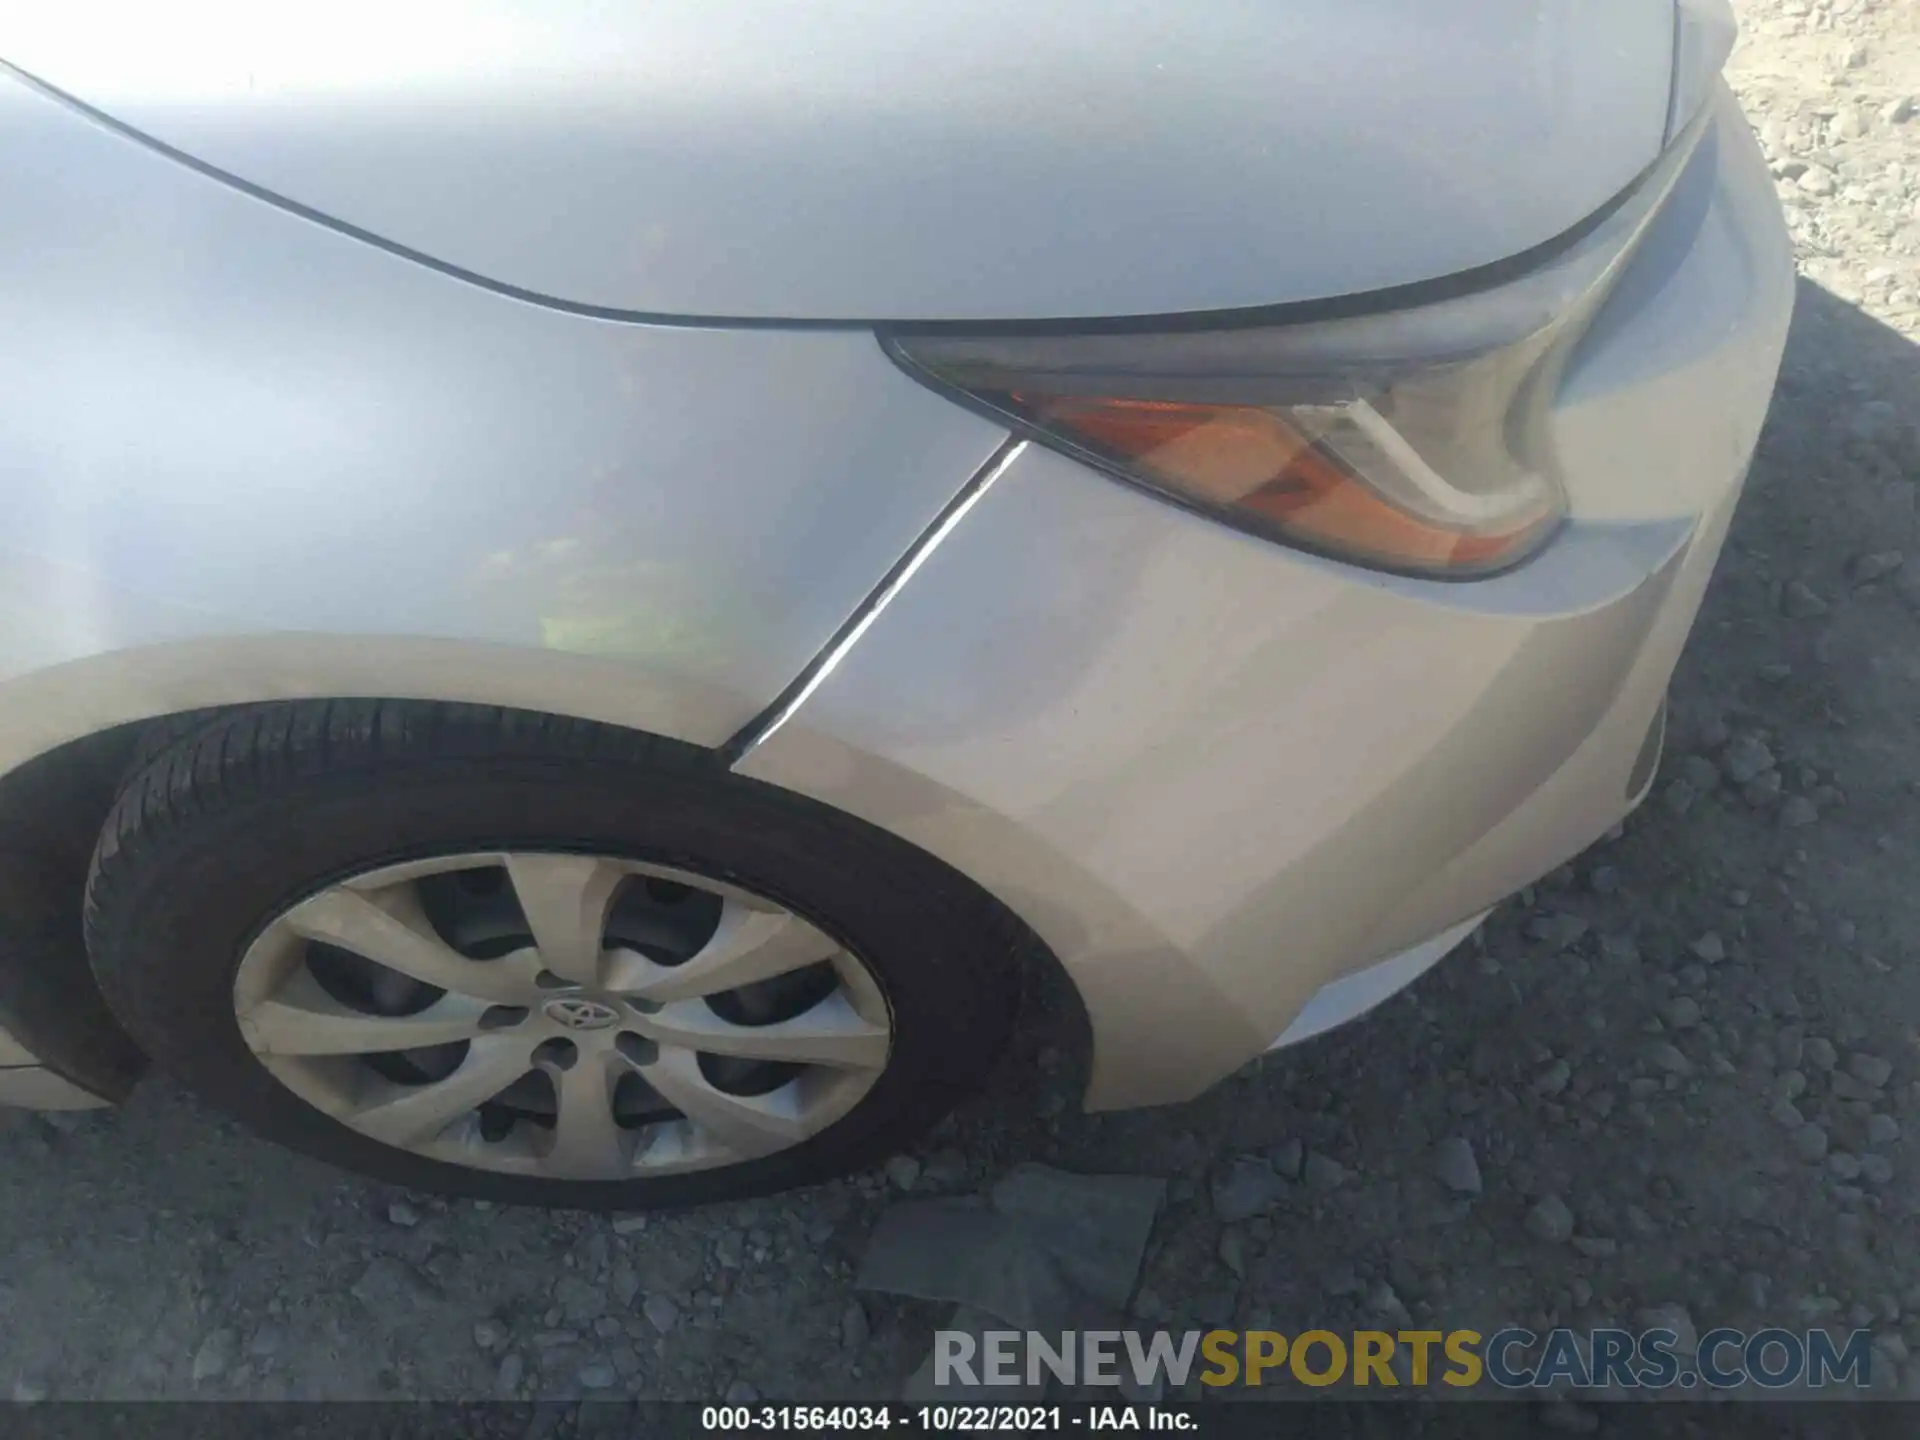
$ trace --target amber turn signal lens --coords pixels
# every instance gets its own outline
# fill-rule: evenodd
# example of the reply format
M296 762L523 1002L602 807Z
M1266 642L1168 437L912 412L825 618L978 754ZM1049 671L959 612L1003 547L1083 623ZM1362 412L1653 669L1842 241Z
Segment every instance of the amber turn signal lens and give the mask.
M1001 403L1043 429L1157 487L1300 546L1391 568L1427 573L1479 574L1497 569L1527 554L1558 517L1553 506L1526 507L1475 527L1448 523L1398 502L1280 409L1268 407L1007 393Z

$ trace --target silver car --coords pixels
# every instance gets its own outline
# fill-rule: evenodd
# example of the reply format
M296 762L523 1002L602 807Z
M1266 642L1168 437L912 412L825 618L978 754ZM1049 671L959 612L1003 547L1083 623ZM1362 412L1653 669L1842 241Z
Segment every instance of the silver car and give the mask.
M1050 974L1085 1010L1093 1109L1190 1098L1258 1055L1354 1018L1434 964L1497 902L1603 835L1643 796L1661 754L1665 690L1725 536L1779 365L1794 290L1789 243L1763 158L1719 72L1734 37L1726 0L1289 0L1284 4L976 0L256 3L0 3L0 486L0 980L5 1098L46 1107L119 1101L149 1062L263 1136L388 1181L509 1201L630 1208L759 1193L868 1165L918 1137L984 1077L1033 978Z

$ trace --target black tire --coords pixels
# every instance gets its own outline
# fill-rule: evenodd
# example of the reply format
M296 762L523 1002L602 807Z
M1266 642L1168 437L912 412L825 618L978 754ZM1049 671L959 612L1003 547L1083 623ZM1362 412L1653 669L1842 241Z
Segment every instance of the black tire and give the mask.
M89 972L80 923L80 911L100 819L109 809L136 735L129 729L99 734L35 759L0 781L0 1020L50 1071L109 1101L124 1101L146 1067L146 1058L107 1009Z
M887 833L791 793L727 773L707 751L630 731L526 712L446 704L357 700L252 706L192 731L148 760L122 791L98 843L86 898L86 932L96 976L115 1014L158 1064L205 1101L287 1147L398 1184L514 1203L593 1208L644 1208L709 1202L777 1191L871 1165L918 1137L982 1080L1006 1040L1019 997L1025 932L1007 911L960 874ZM252 938L275 916L321 886L376 866L444 853L515 848L579 849L661 863L736 883L787 906L845 944L879 981L892 1015L894 1054L871 1090L842 1120L794 1148L724 1168L633 1180L572 1182L465 1168L386 1146L325 1116L276 1081L242 1040L232 1003L233 976Z

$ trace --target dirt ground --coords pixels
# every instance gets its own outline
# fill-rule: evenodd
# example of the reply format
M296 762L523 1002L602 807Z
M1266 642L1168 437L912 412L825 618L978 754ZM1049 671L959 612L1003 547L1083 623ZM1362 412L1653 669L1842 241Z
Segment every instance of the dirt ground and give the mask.
M1345 1326L1409 1316L1452 1326L1637 1324L1652 1312L1696 1324L1874 1327L1878 1384L1920 1397L1920 1275L1913 1139L1920 1127L1920 556L1914 504L1920 469L1920 0L1742 0L1745 39L1731 69L1788 202L1804 278L1784 378L1734 534L1675 687L1671 746L1653 800L1613 838L1499 911L1476 940L1366 1022L1249 1068L1196 1103L1151 1112L1083 1118L1063 1055L1035 1035L991 1093L889 1171L780 1199L659 1217L585 1217L444 1203L360 1182L250 1138L154 1080L121 1113L0 1119L0 1383L18 1397L766 1396L814 1399L892 1397L926 1350L940 1307L855 1291L852 1269L890 1195L973 1189L1019 1160L1172 1179L1133 1310L1146 1325ZM1282 1176L1268 1214L1223 1222L1218 1186L1247 1155Z

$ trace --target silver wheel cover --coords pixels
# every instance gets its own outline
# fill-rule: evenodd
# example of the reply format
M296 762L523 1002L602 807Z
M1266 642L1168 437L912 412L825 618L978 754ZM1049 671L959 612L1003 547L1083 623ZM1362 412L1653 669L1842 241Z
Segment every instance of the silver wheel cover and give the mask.
M377 869L323 889L276 917L247 949L232 991L242 1037L267 1070L298 1097L366 1137L427 1158L484 1170L565 1180L616 1180L711 1168L767 1155L801 1143L841 1118L869 1091L888 1063L892 1030L881 990L861 962L811 924L769 900L724 883L670 868L604 856L518 851L447 856ZM457 949L437 931L422 897L421 882L503 872L532 940L485 959ZM689 889L719 903L710 933L686 956L666 957L607 940L609 917L633 885ZM791 984L796 975L807 983L797 1012L756 1024L725 1018L726 999ZM745 1089L715 1076L731 1061L770 1062L744 1068L774 1078ZM334 975L343 955L363 967L369 989L345 995ZM381 1006L378 997L398 994L405 1004ZM422 1064L418 1079L394 1068Z

